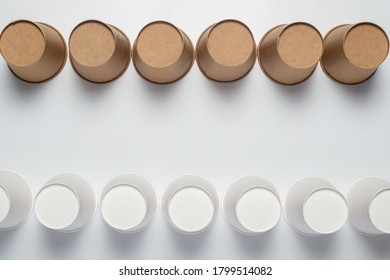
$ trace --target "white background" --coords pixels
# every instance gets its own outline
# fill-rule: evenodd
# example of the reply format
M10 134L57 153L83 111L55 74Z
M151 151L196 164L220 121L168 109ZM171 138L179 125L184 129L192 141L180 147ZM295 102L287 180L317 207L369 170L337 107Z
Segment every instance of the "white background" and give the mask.
M344 193L354 181L364 176L375 175L390 179L390 62L386 61L372 79L360 85L346 86L330 81L319 67L308 81L296 86L282 86L267 79L257 63L250 74L238 82L223 84L210 81L203 77L196 64L183 80L169 85L156 85L139 78L132 65L118 81L102 85L88 83L77 76L68 62L60 75L50 82L34 85L15 79L3 60L0 64L0 169L14 170L24 175L36 192L52 176L63 171L73 171L85 176L99 193L110 177L122 172L140 173L150 179L160 194L166 185L174 178L185 173L198 173L210 179L222 194L232 181L245 174L262 175L274 182L283 195L293 182L306 175L319 175L328 179ZM34 215L18 230L0 233L0 259L379 259L390 259L390 236L366 237L359 235L347 225L334 235L317 238L304 237L294 232L282 218L272 231L257 237L242 236L231 229L220 215L214 228L198 236L183 236L172 231L159 215L150 228L134 235L122 235L107 228L98 212L92 223L81 232L67 235L47 230L40 225ZM305 21L314 25L324 34L338 24L373 21L390 33L390 20L385 1L342 1L338 0L316 1L191 1L55 1L43 0L27 1L7 0L2 2L0 13L0 29L15 19L27 19L49 23L61 31L66 40L74 26L83 20L95 18L120 27L133 43L139 30L147 23L160 19L170 21L185 31L195 43L201 32L211 24L226 18L240 19L250 27L257 43L267 30L278 24Z

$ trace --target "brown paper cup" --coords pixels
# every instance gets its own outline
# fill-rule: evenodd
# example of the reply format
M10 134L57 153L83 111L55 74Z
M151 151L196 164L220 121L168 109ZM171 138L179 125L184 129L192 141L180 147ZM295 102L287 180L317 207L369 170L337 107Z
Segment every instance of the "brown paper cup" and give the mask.
M363 22L364 23L340 25L334 28L325 36L324 43L324 52L321 60L321 64L324 71L329 77L339 82L347 84L355 84L365 81L373 75L379 66L386 58L389 50L389 40L384 30L373 23Z
M194 49L190 38L181 30L170 23L163 21L156 21L148 24L141 30L134 44L134 58L133 60L136 71L144 78L151 82L162 84L169 83L176 81L183 77L188 73L192 66L195 58Z
M281 25L275 27L267 32L261 40L258 47L258 53L259 63L264 73L271 79L279 83L288 85L300 83L305 80L313 73L322 54L323 50L323 41L320 32L313 26L307 23L301 22Z
M205 76L213 80L221 82L228 82L237 80L245 76L252 68L256 59L256 46L251 32L247 26L241 22L236 20L225 20L211 26L204 31L198 40L196 48L197 56L197 62L200 69Z
M67 50L65 41L59 32L51 26L45 23L33 22L26 20L18 20L12 22L4 28L0 38L0 50L10 69L17 77L27 82L37 83L48 80L56 76L62 69L65 64L67 56Z
M69 38L69 48L70 60L75 71L83 78L91 82L102 83L111 81L121 76L126 70L130 62L131 56L131 47L130 42L126 35L120 30L112 25L106 24L96 20L89 20L81 23L74 28Z

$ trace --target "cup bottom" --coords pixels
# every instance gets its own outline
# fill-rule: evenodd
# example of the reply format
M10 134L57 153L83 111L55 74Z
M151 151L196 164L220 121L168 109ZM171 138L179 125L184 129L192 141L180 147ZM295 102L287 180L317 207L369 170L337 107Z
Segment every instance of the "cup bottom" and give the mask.
M129 230L129 231L139 225L145 217L147 210L147 204L144 196L137 188L126 185L119 185L109 190L105 195L102 201L101 209L103 218L109 225L115 229L124 231Z
M200 231L208 226L212 220L214 215L214 204L211 198L205 191L198 187L184 187L176 192L171 198L169 203L168 210L169 216L174 225L179 229L185 232L195 232Z
M54 184L46 187L41 190L38 194L36 198L35 207L35 212L38 219L44 226L51 229L58 230L64 229L72 224L76 219L79 213L80 209L79 200L75 193L69 188L63 185Z

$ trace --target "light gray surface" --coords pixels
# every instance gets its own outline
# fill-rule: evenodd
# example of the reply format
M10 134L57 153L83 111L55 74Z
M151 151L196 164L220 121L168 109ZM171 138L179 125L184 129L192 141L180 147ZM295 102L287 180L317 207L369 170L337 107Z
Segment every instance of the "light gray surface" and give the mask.
M196 64L184 79L171 85L154 85L139 78L132 65L118 81L102 85L91 84L79 78L72 69L69 60L60 76L48 83L33 85L22 82L12 76L3 60L0 64L0 169L14 170L24 175L36 192L52 176L62 171L74 171L86 177L99 193L111 177L122 172L138 172L152 181L159 193L174 178L187 172L198 173L209 178L217 187L221 195L231 182L240 176L253 173L267 177L284 193L293 182L305 175L320 175L331 181L344 193L354 181L364 176L375 175L390 179L390 63L388 59L373 78L361 85L345 86L329 80L319 67L308 81L296 86L282 86L268 80L257 64L246 78L235 83L221 84L204 79ZM87 229L75 234L62 234L43 229L34 215L18 230L0 233L0 259L279 259L390 259L390 236L372 238L359 235L346 225L337 234L319 238L304 237L297 234L281 219L277 227L262 236L254 237L241 236L229 227L221 215L211 230L199 236L183 236L171 230L159 215L150 228L134 235L123 235L115 232L105 225L99 213ZM304 20L316 26L324 34L337 24L373 21L390 33L390 20L385 1L255 1L114 1L59 1L39 0L31 1L5 0L0 10L0 29L14 19L24 18L48 23L60 30L66 39L75 25L84 20L94 18L116 25L126 32L133 44L139 30L150 21L161 19L170 21L185 31L195 43L201 32L212 23L227 18L235 18L243 21L250 27L257 43L267 30L278 24Z

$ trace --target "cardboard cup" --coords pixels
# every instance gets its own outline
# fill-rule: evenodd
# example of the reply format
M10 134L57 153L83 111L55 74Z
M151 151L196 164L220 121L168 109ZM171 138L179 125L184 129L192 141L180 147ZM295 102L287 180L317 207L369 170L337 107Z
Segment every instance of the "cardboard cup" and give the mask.
M203 32L198 40L196 48L197 58L197 63L201 71L206 77L219 82L228 82L237 80L248 74L253 67L256 59L256 46L250 29L242 22L236 20L228 19L217 23L210 26Z
M103 23L96 20L87 20L77 25L73 30L69 38L69 50L70 60L75 71L83 78L91 82L100 83L108 82L114 80L122 75L126 71L131 59L131 47L130 42L126 35L119 29L112 25Z
M33 22L26 20L18 20L12 22L3 29L0 39L0 50L10 69L18 78L27 82L37 83L51 79L61 72L65 64L67 56L67 50L65 41L59 32L53 27L45 23Z
M29 185L24 178L20 175L16 173L8 171L0 171L0 230L8 230L16 228L22 225L30 216L32 211L33 205L33 194L31 189Z
M366 22L355 24L347 24L338 26L333 29L325 36L324 43L324 52L321 60L321 64L324 71L329 77L336 81L347 84L354 84L363 82L372 76L380 65L386 59L389 49L389 40L384 30L375 24Z
M101 212L104 220L113 229L122 233L132 233L140 231L149 226L153 221L156 215L158 208L158 199L157 194L153 186L148 180L141 176L134 174L121 174L111 179L104 188L101 197Z
M71 173L61 173L51 178L39 192L37 193L34 206L35 214L42 225L50 229L66 233L79 231L88 225L94 217L97 206L97 201L95 193L92 187L84 178L77 174Z
M348 223L358 232L365 235L375 235L390 234L390 182L378 177L366 177L355 182L349 190L346 197L349 209Z
M347 204L343 196L331 183L324 179L319 177L309 176L311 177L305 177L294 183L288 191L285 198L284 205L285 217L290 226L298 232L304 235L315 236L334 233L342 227L346 221L348 216L348 209Z
M142 77L151 82L162 84L169 83L179 80L187 74L192 67L195 57L194 49L190 38L181 30L170 23L163 21L156 21L148 24L141 30L134 44L133 64L136 70Z
M321 57L323 50L323 42L321 34L314 26L304 22L297 22L290 24L285 24L277 26L268 31L261 40L258 47L258 54L259 64L266 75L271 79L279 83L288 85L300 83L308 78L314 71Z
M278 190L276 188L273 184L264 178L258 176L251 175L240 178L231 184L225 193L222 206L224 216L226 220L234 229L243 234L250 235L255 235L263 233L271 229L276 225L280 218L282 211Z
M167 223L176 231L183 234L197 234L208 230L214 223L217 217L219 210L219 199L218 194L214 186L206 179L197 175L184 175L172 181L166 188L162 196L161 203L162 213Z

